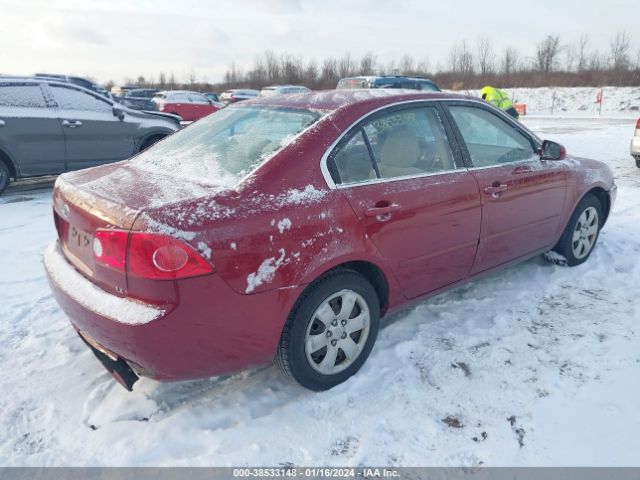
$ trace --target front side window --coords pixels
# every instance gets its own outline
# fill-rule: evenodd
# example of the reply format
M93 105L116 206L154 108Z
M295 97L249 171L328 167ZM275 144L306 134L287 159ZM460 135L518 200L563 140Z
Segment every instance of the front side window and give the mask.
M46 108L46 104L40 86L37 84L10 84L8 85L0 85L0 106L7 107L38 108Z
M57 103L60 109L112 113L112 105L89 94L69 87L52 85L51 87Z
M339 178L337 183L355 183L377 178L384 179L423 175L449 171L456 169L445 130L435 107L422 107L394 111L379 115L358 127L359 132L355 134L330 157Z
M295 109L236 106L223 109L173 134L145 151L133 159L132 163L141 169L157 173L169 172L178 179L193 180L207 185L229 187L233 186L244 176L289 143L294 137L319 119L319 114L303 109Z
M465 142L474 166L479 167L491 166L525 160L537 156L529 139L508 123L494 114L482 108L452 105L449 109Z

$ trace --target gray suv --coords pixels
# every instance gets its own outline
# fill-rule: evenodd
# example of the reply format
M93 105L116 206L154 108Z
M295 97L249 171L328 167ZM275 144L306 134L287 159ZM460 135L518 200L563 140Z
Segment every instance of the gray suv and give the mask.
M136 111L123 106L94 92L72 84L44 78L0 76L0 193L7 187L11 179L57 174L126 159L143 150L155 142L179 129L180 116Z

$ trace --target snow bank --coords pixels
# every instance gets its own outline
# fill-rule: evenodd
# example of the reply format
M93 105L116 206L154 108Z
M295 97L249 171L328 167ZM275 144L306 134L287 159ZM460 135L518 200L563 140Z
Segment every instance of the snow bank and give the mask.
M602 116L625 117L635 118L640 117L640 87L546 87L542 88L508 88L504 89L515 102L527 104L527 115L588 116L599 116L599 104L595 103L599 91L603 90ZM454 92L480 97L480 90L468 90L461 92Z

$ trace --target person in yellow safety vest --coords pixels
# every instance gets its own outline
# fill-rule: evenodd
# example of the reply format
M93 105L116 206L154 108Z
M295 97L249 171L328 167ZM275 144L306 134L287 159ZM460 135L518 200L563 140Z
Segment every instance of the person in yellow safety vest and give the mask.
M519 114L513 106L513 103L506 92L490 86L485 86L481 91L481 95L483 99L504 111L516 119L519 119Z

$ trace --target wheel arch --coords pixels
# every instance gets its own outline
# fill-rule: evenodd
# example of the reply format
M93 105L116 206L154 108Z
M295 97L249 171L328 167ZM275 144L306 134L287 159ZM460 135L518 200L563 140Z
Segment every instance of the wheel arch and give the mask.
M147 134L141 138L137 154L141 152L150 146L149 143L152 141L156 142L164 138L170 134L170 133L162 131L157 131L157 130Z
M18 172L17 168L15 164L7 152L0 146L0 162L2 162L6 165L10 172L11 177L15 179L18 178Z
M604 188L600 187L594 187L585 193L579 201L578 203L590 194L597 198L601 205L604 218L603 217L602 226L606 223L610 212L611 206L611 200L608 193Z
M375 290L379 300L381 317L385 314L388 309L389 303L389 283L383 270L376 264L366 260L350 260L335 265L327 269L320 274L311 282L307 286L296 301L295 304L297 304L299 299L304 297L308 290L321 279L328 275L340 270L350 270L359 274L369 281Z

